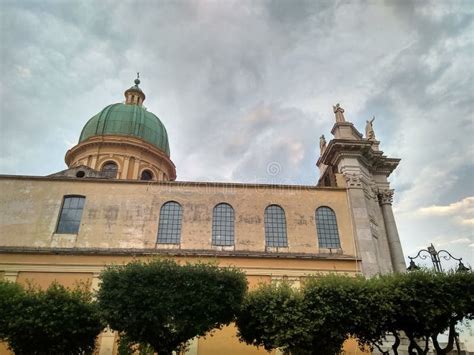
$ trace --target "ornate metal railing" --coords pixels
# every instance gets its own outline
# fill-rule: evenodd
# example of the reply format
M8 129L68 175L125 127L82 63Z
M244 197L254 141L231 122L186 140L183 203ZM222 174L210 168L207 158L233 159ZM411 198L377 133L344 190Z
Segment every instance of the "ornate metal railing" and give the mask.
M452 259L459 262L456 272L464 272L472 270L465 266L462 262L462 258L458 258L454 257L451 253L446 250L439 250L438 252L432 244L426 248L428 249L421 249L415 257L408 256L410 263L407 269L409 271L415 271L421 268L413 261L418 258L424 260L428 259L430 256L434 269L438 272L442 272L444 271L442 266L441 259L448 261Z

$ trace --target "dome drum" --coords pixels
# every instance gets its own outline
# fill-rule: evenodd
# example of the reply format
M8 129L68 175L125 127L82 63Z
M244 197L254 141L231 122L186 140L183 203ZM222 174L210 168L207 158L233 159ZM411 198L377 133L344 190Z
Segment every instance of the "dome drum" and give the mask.
M138 138L116 135L107 135L105 136L97 136L91 137L72 148L66 153L65 160L66 164L70 167L74 167L80 165L85 165L95 170L100 171L105 163L110 161L116 163L119 170L115 178L122 179L127 179L140 180L142 171L146 169L150 170L153 176L152 180L163 181L176 180L176 167L166 154L152 145Z

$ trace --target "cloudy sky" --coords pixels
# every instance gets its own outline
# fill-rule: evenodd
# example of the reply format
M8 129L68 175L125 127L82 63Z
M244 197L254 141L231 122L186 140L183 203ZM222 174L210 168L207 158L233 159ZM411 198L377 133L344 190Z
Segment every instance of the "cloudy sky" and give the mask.
M474 1L302 1L298 0L260 1L4 1L0 2L0 59L1 81L0 174L45 175L64 169L64 154L77 140L84 123L105 106L123 100L123 91L131 85L137 71L141 72L142 88L148 96L144 106L159 116L168 129L172 158L176 165L179 180L314 184L317 179L318 138L322 133L329 137L334 120L332 105L340 101L347 118L362 131L366 119L376 115L375 132L386 155L403 159L390 181L396 190L394 207L405 254L409 255L432 242L438 247L448 249L474 266L474 178L473 113Z

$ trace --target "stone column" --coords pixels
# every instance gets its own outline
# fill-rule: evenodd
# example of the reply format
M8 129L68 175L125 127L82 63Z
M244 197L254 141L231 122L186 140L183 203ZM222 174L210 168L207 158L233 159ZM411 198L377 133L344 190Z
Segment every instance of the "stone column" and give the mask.
M385 226L392 264L394 272L399 272L401 273L406 271L406 266L404 257L401 245L395 220L392 208L393 197L394 189L388 189L386 190L380 190L378 194L379 203L380 203Z

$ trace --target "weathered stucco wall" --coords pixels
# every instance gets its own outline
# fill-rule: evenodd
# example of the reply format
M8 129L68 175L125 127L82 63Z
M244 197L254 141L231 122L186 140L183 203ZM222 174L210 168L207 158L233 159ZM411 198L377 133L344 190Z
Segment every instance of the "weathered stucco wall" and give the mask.
M315 222L315 210L320 206L329 206L336 213L343 255L355 255L351 218L345 189L231 184L163 183L152 183L125 181L102 181L70 179L24 178L0 177L0 246L37 247L118 248L155 248L158 228L160 208L166 201L176 201L183 206L183 219L180 249L212 249L211 243L212 229L212 213L214 205L224 202L233 206L235 213L235 251L265 252L264 211L269 204L278 204L285 210L289 246L278 251L297 253L323 253L329 250L319 250ZM64 195L81 194L86 197L84 209L78 234L54 234Z

